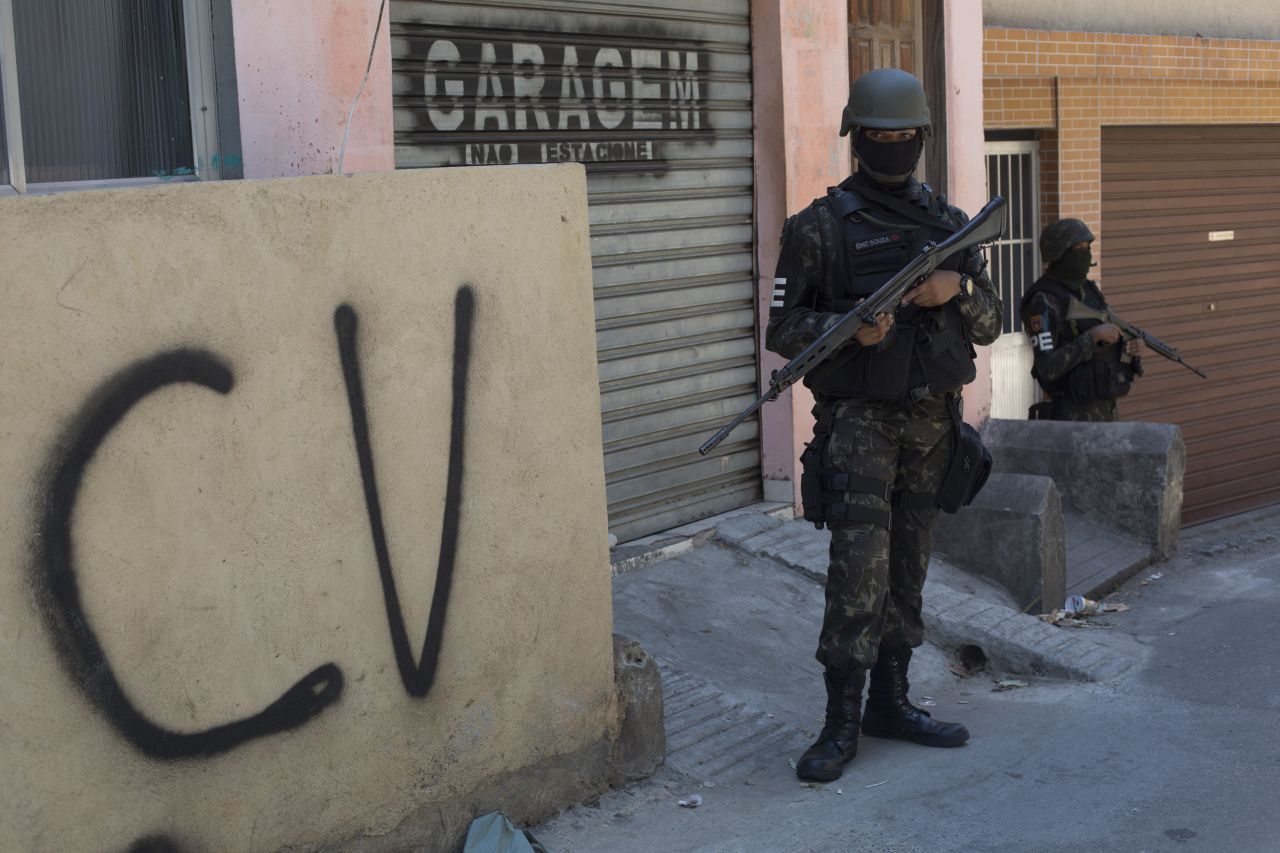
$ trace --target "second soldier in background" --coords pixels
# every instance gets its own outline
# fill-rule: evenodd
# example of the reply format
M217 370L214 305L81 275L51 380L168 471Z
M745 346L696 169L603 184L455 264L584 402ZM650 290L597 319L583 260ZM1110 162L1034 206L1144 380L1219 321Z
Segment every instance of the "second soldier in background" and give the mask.
M1121 330L1111 323L1084 317L1071 317L1073 304L1097 311L1108 307L1096 283L1087 277L1092 264L1091 244L1095 237L1082 220L1062 219L1048 226L1040 236L1041 260L1048 265L1045 274L1028 289L1021 302L1020 315L1033 350L1033 375L1050 400L1031 407L1031 419L1087 421L1118 421L1117 398L1128 394L1133 379L1142 374L1139 340L1121 341Z
M858 733L903 739L930 746L959 746L969 738L965 726L937 721L909 702L907 672L913 648L923 643L922 591L931 550L938 492L953 454L953 431L958 430L960 388L975 378L974 345L989 345L1000 333L1003 307L986 274L980 250L953 257L904 296L900 309L860 328L855 340L803 379L816 398L814 438L803 455L805 518L831 527L825 613L816 656L823 665L827 699L825 727L797 764L797 775L806 780L831 781L856 754ZM921 81L897 69L878 69L856 79L843 117L841 135L852 134L858 172L785 223L765 346L790 359L899 270L929 241L940 242L968 220L964 213L912 177L931 123ZM871 681L864 715L862 690L869 671Z

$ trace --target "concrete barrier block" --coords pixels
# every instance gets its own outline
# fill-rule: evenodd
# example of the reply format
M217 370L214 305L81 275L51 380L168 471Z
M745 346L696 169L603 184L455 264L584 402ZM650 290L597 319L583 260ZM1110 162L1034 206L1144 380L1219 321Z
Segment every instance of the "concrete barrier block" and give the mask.
M954 514L940 513L934 531L936 552L960 568L999 583L1013 596L1019 606L1029 611L1040 612L1060 605L1065 596L1066 542L1061 501L1053 480L1044 476L994 473L971 505Z
M620 727L617 739L613 742L610 760L611 784L619 785L645 778L653 774L664 763L666 750L663 701L661 677L657 663L638 642L614 633L615 682L619 706Z
M1171 424L1136 422L1092 423L990 419L983 428L983 438L992 453L996 472L1043 475L1054 480L1065 508L1074 510L1100 523L1150 545L1157 560L1167 558L1176 551L1181 512L1186 451L1179 427Z

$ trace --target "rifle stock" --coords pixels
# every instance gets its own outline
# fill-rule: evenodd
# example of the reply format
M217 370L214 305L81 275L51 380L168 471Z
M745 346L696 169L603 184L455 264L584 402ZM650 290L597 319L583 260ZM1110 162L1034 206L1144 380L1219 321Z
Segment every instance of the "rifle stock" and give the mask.
M906 291L933 272L946 260L957 253L996 240L1005 233L1006 219L1003 213L1004 199L996 195L970 221L940 243L929 243L901 270L857 306L840 317L838 321L770 377L768 390L699 448L699 453L704 456L741 423L828 358L851 340L863 324L874 324L877 315L895 310Z

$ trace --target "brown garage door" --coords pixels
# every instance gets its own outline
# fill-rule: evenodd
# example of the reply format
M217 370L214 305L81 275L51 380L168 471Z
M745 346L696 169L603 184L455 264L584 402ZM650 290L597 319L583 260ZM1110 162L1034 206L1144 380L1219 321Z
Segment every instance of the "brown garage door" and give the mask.
M1144 361L1146 373L1121 405L1124 418L1180 424L1188 450L1183 524L1220 517L1280 501L1280 269L1280 126L1177 127L1103 128L1102 139L1102 284L1113 308L1125 318L1180 348L1185 359L1210 375L1207 382L1175 364L1150 354Z

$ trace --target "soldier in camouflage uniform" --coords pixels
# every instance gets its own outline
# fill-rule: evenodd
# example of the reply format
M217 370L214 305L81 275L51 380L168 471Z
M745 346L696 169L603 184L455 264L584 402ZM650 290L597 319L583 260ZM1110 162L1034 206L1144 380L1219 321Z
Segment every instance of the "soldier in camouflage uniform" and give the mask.
M1025 294L1019 307L1023 325L1032 345L1034 361L1032 373L1050 400L1031 407L1030 418L1081 421L1116 421L1119 417L1116 399L1128 393L1133 379L1142 374L1141 340L1121 341L1121 331L1113 324L1095 319L1069 319L1070 307L1077 302L1092 310L1105 310L1107 305L1096 283L1086 277L1092 264L1091 244L1095 237L1084 222L1076 219L1062 219L1048 226L1040 236L1041 259L1047 264L1047 271Z
M816 657L824 666L828 713L823 731L797 764L797 775L806 780L831 781L856 754L858 732L936 746L959 746L969 738L964 726L937 721L909 702L907 671L913 648L923 643L922 590L931 550L937 494L953 450L953 417L959 418L959 390L975 376L973 344L989 345L1000 332L1003 307L987 275L980 250L954 256L905 295L898 310L862 327L852 342L804 378L816 399L814 439L803 454L805 517L830 527L831 537L825 613ZM858 77L843 117L841 135L853 133L858 172L785 223L765 344L769 349L790 359L905 265L927 240L941 241L967 221L966 215L912 176L931 124L923 88L914 76L895 69L879 69ZM861 696L869 669L871 679L864 716Z

